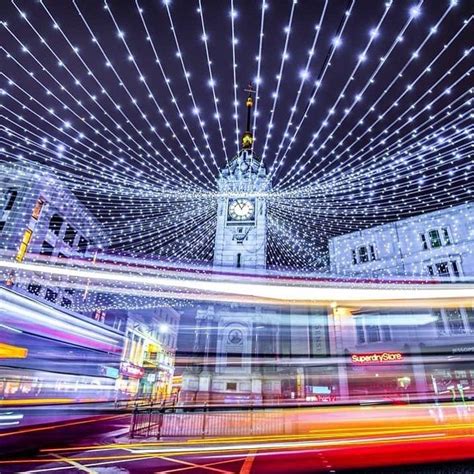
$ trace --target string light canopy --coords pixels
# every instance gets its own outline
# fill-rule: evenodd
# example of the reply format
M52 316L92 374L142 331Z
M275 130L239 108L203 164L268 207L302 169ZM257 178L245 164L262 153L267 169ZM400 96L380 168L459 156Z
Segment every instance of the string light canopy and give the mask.
M344 233L471 201L472 163L472 20L469 1L439 0L360 2L353 0L224 1L188 0L101 2L12 1L2 5L2 69L0 73L0 152L3 160L30 166L43 165L60 178L103 224L115 248L124 252L206 261L212 260L218 194L217 177L243 146L251 149L266 168L272 185L263 193L268 205L268 259L270 266L315 269L327 264L327 239ZM252 123L246 123L247 83L252 82Z

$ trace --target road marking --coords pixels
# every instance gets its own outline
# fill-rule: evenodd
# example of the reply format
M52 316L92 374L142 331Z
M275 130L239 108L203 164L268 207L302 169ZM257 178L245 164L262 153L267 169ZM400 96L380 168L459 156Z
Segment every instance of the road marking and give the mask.
M73 466L81 471L91 474L97 474L97 472L88 468L77 462L76 462L69 458L65 458L59 455L53 455L53 456L58 458L60 461Z
M249 453L242 466L239 474L250 474L253 463L255 459L255 456L256 450L250 450Z

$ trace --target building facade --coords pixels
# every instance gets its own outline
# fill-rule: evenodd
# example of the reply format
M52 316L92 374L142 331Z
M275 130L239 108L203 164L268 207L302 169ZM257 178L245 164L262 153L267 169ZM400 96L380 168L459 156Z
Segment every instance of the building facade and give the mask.
M329 240L330 262L331 272L338 275L400 276L447 277L455 279L461 277L474 275L474 206L472 202L458 206L432 212L398 221L335 237Z
M156 401L162 400L170 395L172 388L175 364L175 357L180 314L171 307L159 307L151 309L129 310L125 334L125 342L122 354L122 359L119 378L117 382L118 398L144 398Z
M48 261L57 262L65 258L93 259L99 252L107 247L109 242L104 229L85 206L75 197L73 193L54 176L46 170L7 163L0 165L0 254L5 258L11 258L19 262L28 261ZM10 284L48 302L67 308L77 307L84 296L83 292L41 283L12 274L9 280Z

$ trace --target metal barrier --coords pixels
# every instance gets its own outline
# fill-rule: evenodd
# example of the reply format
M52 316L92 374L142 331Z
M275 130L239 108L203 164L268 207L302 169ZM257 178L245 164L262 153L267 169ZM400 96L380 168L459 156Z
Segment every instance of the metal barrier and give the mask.
M201 406L197 407L167 407L162 405L158 407L141 408L137 406L133 413L130 429L130 438L148 437L199 437L204 438L208 436L242 436L284 434L284 424L281 410L270 410L258 407L232 408Z

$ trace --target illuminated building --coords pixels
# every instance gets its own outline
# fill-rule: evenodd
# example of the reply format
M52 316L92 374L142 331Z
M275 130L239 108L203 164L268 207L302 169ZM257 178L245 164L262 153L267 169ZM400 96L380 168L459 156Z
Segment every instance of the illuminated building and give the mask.
M3 163L0 167L0 251L3 257L15 258L17 262L50 260L56 262L62 259L72 257L92 260L99 250L105 248L108 243L105 231L91 213L59 179L40 167L29 167ZM17 275L9 277L9 284L15 283L15 287L23 290L36 297L66 308L76 307L83 295L71 288L60 288L43 281L37 281Z
M174 370L178 328L180 316L178 312L169 307L158 307L160 308L134 310L128 311L128 318L125 333L125 341L122 356L120 376L117 382L117 388L120 394L132 397L160 400L165 398L171 393Z
M474 205L469 203L416 216L332 238L329 242L331 269L333 273L343 275L395 276L401 275L456 278L474 274Z

